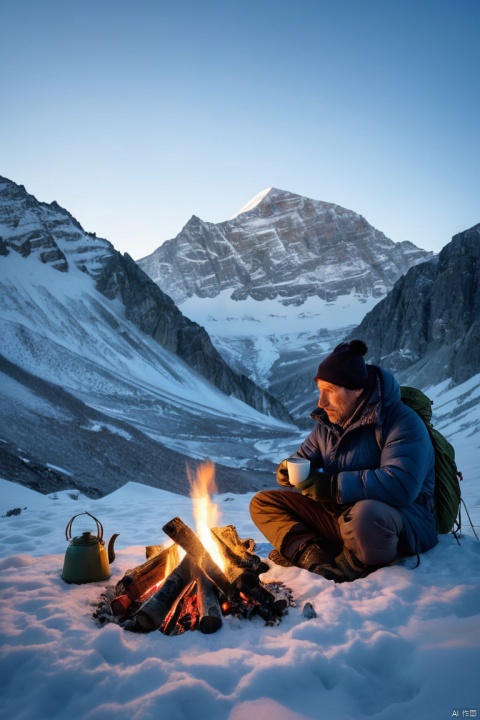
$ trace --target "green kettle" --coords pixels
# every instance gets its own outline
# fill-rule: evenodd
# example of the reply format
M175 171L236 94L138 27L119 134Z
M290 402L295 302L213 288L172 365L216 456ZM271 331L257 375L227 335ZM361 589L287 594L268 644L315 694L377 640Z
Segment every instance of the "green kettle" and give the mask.
M114 534L109 541L107 551L103 537L103 528L99 520L86 511L74 516L69 522L66 529L66 538L70 543L66 550L61 578L68 583L80 584L104 580L110 577L110 564L115 560L114 543L119 534ZM71 532L73 521L81 515L87 515L95 521L97 528L97 534L93 535L90 531L84 532L80 535L72 539Z

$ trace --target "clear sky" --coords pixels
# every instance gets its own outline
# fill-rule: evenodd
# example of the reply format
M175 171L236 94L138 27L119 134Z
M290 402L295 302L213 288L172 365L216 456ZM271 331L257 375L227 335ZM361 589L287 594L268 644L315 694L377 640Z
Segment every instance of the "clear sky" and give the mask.
M480 222L480 0L0 0L0 174L24 186L42 202L56 201L71 212L85 229L111 241L117 249L139 259L179 232L193 214L213 223L227 220L260 190L273 186L319 200L337 203L361 214L394 241L409 239L425 249L439 250L457 233Z

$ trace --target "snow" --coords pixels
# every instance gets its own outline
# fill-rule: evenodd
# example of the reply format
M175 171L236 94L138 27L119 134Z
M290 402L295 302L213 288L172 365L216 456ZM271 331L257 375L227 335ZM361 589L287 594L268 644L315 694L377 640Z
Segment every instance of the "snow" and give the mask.
M264 198L273 189L270 187L263 190L258 193L249 201L236 213L229 219L233 219L241 214L249 211L255 208Z
M477 674L480 660L480 545L467 525L460 546L451 535L441 537L438 547L423 555L417 569L412 557L351 584L336 585L303 570L273 566L263 579L277 578L291 587L297 603L276 627L266 627L260 618L249 621L225 617L222 628L212 636L197 631L170 638L158 632L138 636L110 623L99 628L91 614L105 586L117 582L128 569L144 561L144 545L165 542L161 527L175 515L193 525L191 499L131 482L103 499L93 500L70 490L46 497L5 480L0 480L0 581L2 608L0 619L1 716L16 720L34 720L45 717L90 720L187 720L202 717L211 720L316 720L320 718L394 720L416 720L424 718L474 717L480 710ZM106 539L118 532L111 580L84 585L67 585L60 578L66 546L65 529L70 517L87 510L103 523ZM270 549L249 518L248 505L251 495L216 495L222 524L235 524L241 537L253 537L263 558ZM480 520L480 492L473 472L479 450L470 444L471 452L465 451L463 493L475 525ZM314 605L318 617L307 620L301 612L307 600ZM74 535L90 528L79 518L73 524ZM13 508L21 508L21 514L5 516Z
M179 305L183 314L206 329L215 346L228 364L247 375L262 387L268 387L274 363L280 361L285 368L286 361L285 357L287 353L295 365L304 355L324 353L347 335L351 328L359 324L364 317L377 303L378 299L371 296L367 299L353 292L330 301L314 296L307 297L301 305L283 304L279 298L259 301L249 297L244 300L234 300L231 296L231 290L222 290L215 298L188 298ZM240 357L244 367L235 366Z
M239 301L231 299L231 290L222 290L215 298L204 298L192 297L179 304L180 311L190 319L204 326L210 335L216 337L270 337L281 338L291 334L296 338L299 334L317 332L321 329L334 330L347 326L359 324L364 317L378 302L378 298L370 297L366 300L353 292L339 297L332 303L316 296L308 297L300 306L283 304L279 299L266 299L258 301L250 297Z
M280 432L294 432L295 428L263 414L232 396L228 396L195 372L177 356L162 347L125 318L125 309L118 299L110 300L94 289L91 277L71 263L68 273L62 273L42 263L36 256L23 257L12 251L7 257L2 258L0 325L0 348L3 356L34 375L60 386L90 406L112 417L112 422L104 426L111 432L129 437L116 423L116 419L125 420L173 450L190 450L179 435L179 426L185 428L185 416L191 417L191 426L198 417L197 427L207 418L223 429L225 425L255 427L259 432L274 435ZM18 382L5 376L2 382L2 392L21 406L46 417L62 418L62 414L54 405L21 386ZM210 429L210 439L203 439L203 450L211 459L220 461L218 436ZM90 426L91 432L99 432L104 427L99 424ZM164 416L169 415L170 423L165 423Z

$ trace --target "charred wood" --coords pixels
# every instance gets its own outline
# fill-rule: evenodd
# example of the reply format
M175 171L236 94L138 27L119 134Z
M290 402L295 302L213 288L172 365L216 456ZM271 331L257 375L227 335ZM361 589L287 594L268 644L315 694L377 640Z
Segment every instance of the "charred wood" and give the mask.
M193 609L196 605L196 590L197 584L195 579L188 583L173 603L170 610L160 628L161 632L166 635L177 635L183 633L187 627L189 621L191 626L187 629L194 629L198 623L198 618L193 618ZM185 617L188 613L188 618Z
M204 634L215 633L223 624L222 617L229 614L246 619L259 615L270 625L277 625L289 606L296 606L291 591L278 581L261 581L259 577L269 566L254 553L254 540L241 540L234 526L211 529L225 562L224 571L216 564L196 534L177 516L164 526L163 530L175 544L167 548L157 545L148 547L146 551L148 558L144 563L127 572L115 587L108 588L94 616L100 624L106 620L120 624L127 630L143 633L158 629L166 635L177 635L189 630L198 629ZM178 547L185 549L186 557L178 564ZM177 566L170 572L172 565Z
M222 625L222 616L219 598L214 585L204 573L200 572L197 579L197 603L199 615L199 621L198 626L200 631L205 634L210 634L216 632Z
M255 545L253 540L249 539L240 540L236 528L232 525L213 528L210 531L217 543L221 552L227 563L238 568L253 570L257 575L265 573L269 570L269 565L253 552Z
M151 596L139 609L134 616L137 625L147 632L160 628L169 613L171 608L186 585L194 579L195 575L195 569L194 564L189 555L186 555L180 563L172 572L165 581L160 589Z
M132 600L125 594L114 597L110 604L111 610L114 616L119 617L126 615L132 605Z
M143 597L163 580L179 563L178 548L175 544L151 556L147 561L133 569L127 571L122 580L125 592L132 601L140 600Z
M163 531L183 549L191 559L224 594L226 597L230 597L234 589L229 581L223 572L213 560L210 555L194 532L179 518L175 517L163 527Z
M234 582L235 587L240 594L248 600L253 600L256 606L257 612L267 623L274 622L282 611L277 611L275 604L275 597L260 583L257 575L252 570L243 570L237 576Z

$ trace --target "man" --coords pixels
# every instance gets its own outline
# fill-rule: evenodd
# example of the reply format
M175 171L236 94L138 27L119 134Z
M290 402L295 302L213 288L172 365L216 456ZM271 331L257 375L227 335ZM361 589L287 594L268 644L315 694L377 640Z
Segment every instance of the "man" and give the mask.
M394 561L400 556L413 555L430 550L438 541L433 506L434 478L434 450L425 425L415 412L401 402L399 384L390 372L364 362L367 346L360 339L338 345L320 364L315 379L319 392L318 408L311 414L318 422L294 455L311 461L311 470L308 479L294 488L289 484L287 460L277 467L277 481L284 489L261 491L252 498L250 510L253 521L275 548L268 556L277 564L299 566L336 582L352 581Z

